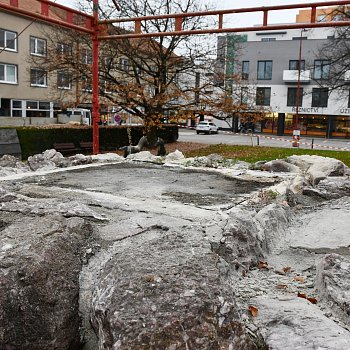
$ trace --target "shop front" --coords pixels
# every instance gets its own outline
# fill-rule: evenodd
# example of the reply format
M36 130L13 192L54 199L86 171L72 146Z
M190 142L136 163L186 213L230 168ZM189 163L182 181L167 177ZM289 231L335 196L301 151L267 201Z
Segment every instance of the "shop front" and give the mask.
M295 114L291 113L268 113L261 123L261 132L263 133L279 135L293 135L293 130L300 130L301 137L302 136L332 138L350 138L350 115L344 115L340 116L332 115L323 115L301 114L298 115L298 121Z

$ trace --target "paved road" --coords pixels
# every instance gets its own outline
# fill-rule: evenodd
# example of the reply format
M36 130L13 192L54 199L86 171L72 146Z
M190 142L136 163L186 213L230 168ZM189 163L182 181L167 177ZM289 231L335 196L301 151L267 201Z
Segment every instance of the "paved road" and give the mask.
M201 134L197 135L195 131L191 129L179 129L179 137L178 141L187 142L194 142L199 143L214 144L243 145L252 145L256 146L258 143L262 146L280 147L287 148L292 148L291 137L286 136L280 137L273 135L256 135L252 137L248 135L243 135L235 134L231 132L221 131L217 134L207 135ZM300 148L311 149L312 147L312 143L314 144L313 148L322 150L332 149L332 147L343 150L347 150L350 151L350 140L338 139L313 138L307 137L302 137L300 141Z

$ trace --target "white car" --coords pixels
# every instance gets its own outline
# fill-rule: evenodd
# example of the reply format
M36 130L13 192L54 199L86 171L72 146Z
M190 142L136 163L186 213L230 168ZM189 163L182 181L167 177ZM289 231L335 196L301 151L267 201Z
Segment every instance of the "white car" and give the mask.
M218 128L213 122L207 121L203 121L199 122L196 128L196 130L197 134L202 133L200 132L210 134L214 133L218 133Z

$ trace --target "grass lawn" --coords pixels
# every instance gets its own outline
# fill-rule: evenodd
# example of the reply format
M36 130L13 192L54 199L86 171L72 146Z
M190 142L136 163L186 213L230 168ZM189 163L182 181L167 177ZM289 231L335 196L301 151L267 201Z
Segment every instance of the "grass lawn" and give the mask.
M292 155L315 155L334 158L341 161L350 167L350 152L346 151L317 150L299 149L291 149L259 146L233 145L217 144L219 145L212 145L201 148L202 149L184 151L184 155L187 157L206 156L214 153L219 154L226 158L233 158L252 163L262 160L266 160L267 161L277 159L284 159Z

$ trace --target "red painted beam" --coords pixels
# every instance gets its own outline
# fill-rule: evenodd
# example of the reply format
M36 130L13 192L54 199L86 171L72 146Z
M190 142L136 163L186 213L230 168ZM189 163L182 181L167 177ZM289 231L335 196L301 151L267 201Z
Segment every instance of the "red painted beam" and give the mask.
M315 7L325 7L346 5L350 5L350 0L339 0L337 1L332 1L311 3L297 4L285 5L267 6L259 7L243 8L235 9L219 10L215 10L203 12L193 12L170 14L148 16L125 18L105 20L100 21L100 23L118 23L140 21L144 21L157 19L176 18L197 17L210 16L230 14L245 13L271 11L284 10L297 9L301 9Z
M173 32L142 33L142 34L133 33L129 34L112 35L106 36L100 36L99 39L102 40L118 39L133 38L150 38L155 37L178 36L192 35L205 34L214 34L223 33L240 32L263 31L270 31L288 29L318 28L325 27L331 27L350 26L350 21L337 21L333 22L328 22L306 23L287 24L281 25L256 26L252 27L245 27L214 29L192 30Z
M17 15L21 15L25 17L34 18L40 21L57 25L82 32L89 33L87 34L92 34L93 32L91 28L91 25L86 27L80 25L76 25L72 23L70 23L63 19L62 20L50 17L48 13L48 8L44 7L47 6L43 4L42 12L47 14L41 14L34 12L28 11L10 4L11 5L0 3L0 8L7 12L16 14ZM76 13L84 17L91 22L92 17L81 12L77 11L69 11L66 13ZM52 3L49 1L43 0L39 0L40 2L49 4L57 5L55 6L62 8L62 6L57 6L59 4ZM14 4L16 2L10 1ZM70 8L65 8L63 5L64 9L68 9Z

